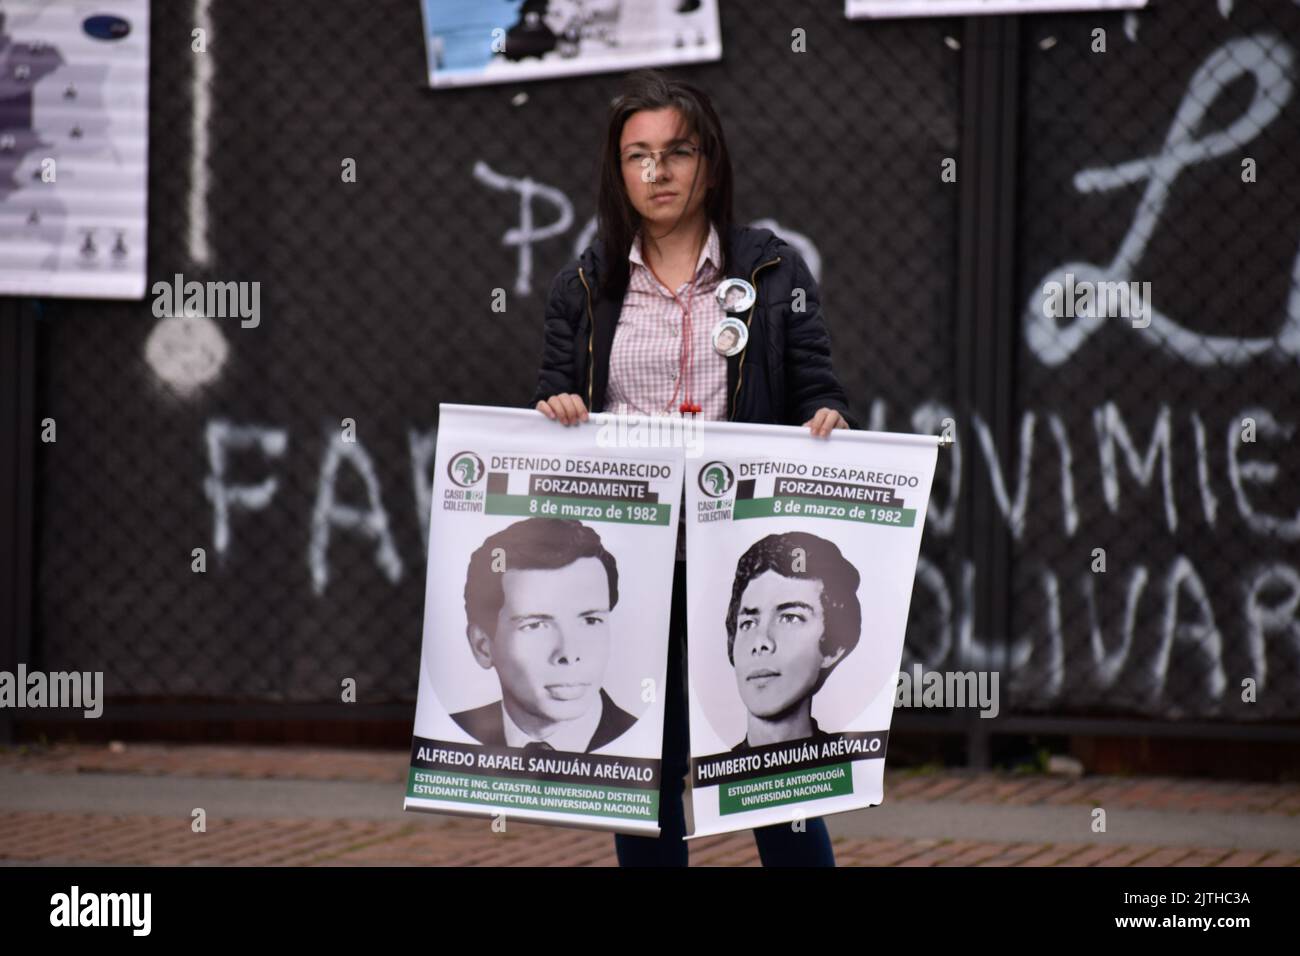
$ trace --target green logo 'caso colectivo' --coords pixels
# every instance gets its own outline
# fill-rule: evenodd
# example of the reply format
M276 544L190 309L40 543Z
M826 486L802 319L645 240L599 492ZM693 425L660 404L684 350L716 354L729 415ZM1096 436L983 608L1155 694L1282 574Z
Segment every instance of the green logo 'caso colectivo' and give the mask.
M703 466L698 475L698 484L701 491L708 497L717 498L725 494L733 487L735 480L734 473L730 467L721 461L712 461Z
M486 469L482 459L476 454L470 451L463 451L452 456L448 466L448 475L455 484L461 487L469 487L477 483L484 477Z

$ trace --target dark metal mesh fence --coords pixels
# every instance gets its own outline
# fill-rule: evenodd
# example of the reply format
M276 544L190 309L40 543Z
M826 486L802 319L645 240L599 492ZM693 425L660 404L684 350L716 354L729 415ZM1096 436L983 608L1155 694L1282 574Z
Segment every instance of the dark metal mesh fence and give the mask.
M1019 709L1119 712L1240 719L1295 718L1300 712L1300 493L1300 455L1294 437L1300 385L1296 372L1300 325L1300 193L1296 147L1300 145L1300 100L1294 88L1300 48L1300 8L1288 3L1238 4L1228 18L1212 3L1160 4L1127 36L1123 16L1031 18L1023 32L1019 287L1023 295L1017 425L1034 417L1033 444L1002 451L1011 496L1020 457L1033 454L1027 503L1014 548L1014 639L1030 635L1011 698ZM1135 283L1149 297L1150 315L1045 320L1043 286L1074 281ZM1092 52L1097 26L1106 27L1107 53ZM1242 701L1245 680L1254 680L1256 700ZM1104 549L1105 572L1094 571L1095 549Z
M551 276L591 238L596 154L616 74L433 93L425 87L419 8L414 0L213 3L209 53L191 53L191 4L154 4L150 163L150 278L261 282L261 323L254 329L225 318L180 329L141 304L46 301L39 339L40 414L57 420L57 443L41 446L38 464L36 655L47 669L101 669L114 699L338 701L341 679L355 678L360 703L413 699L421 633L427 493L439 401L522 405L532 393L541 343L541 304ZM964 160L960 139L963 63L961 20L845 21L840 3L723 3L724 61L678 70L714 96L736 164L737 216L792 238L819 274L839 372L857 412L881 429L934 431L948 414L961 422L967 474L1000 460L1014 542L1011 584L1013 635L971 634L971 612L993 581L955 546L968 495L954 492L942 457L905 659L933 668L977 665L981 647L1020 662L1012 703L1025 710L1281 716L1295 713L1300 684L1295 607L1295 446L1283 437L1296 409L1295 356L1276 330L1300 320L1288 254L1296 243L1296 97L1248 144L1181 173L1132 278L1152 280L1156 309L1196 334L1275 340L1247 361L1231 350L1198 363L1111 319L1060 364L1019 349L1015 417L1034 415L1030 485L1020 508L1022 448L980 444L982 410L962 407L955 389L959 190L939 176L944 158ZM1125 38L1122 15L1023 18L1018 273L1023 302L1064 262L1111 263L1143 196L1144 177L1111 190L1079 191L1077 174L1156 157L1198 66L1228 41L1267 30L1295 46L1300 10L1279 0L1219 18L1214 3L1165 5L1143 16L1136 43ZM1162 459L1144 488L1118 452L1119 507L1108 507L1094 420L1112 402L1141 452L1168 407L1177 528L1166 527ZM1195 585L1169 585L1183 555L1214 609L1225 688L1215 697L1210 635L1196 635ZM1276 417L1230 473L1225 436L1243 407L1261 405ZM1197 139L1239 117L1252 94L1248 83L1215 99ZM1125 587L1139 567L1147 574L1130 649L1119 657ZM1269 666L1257 710L1227 706L1251 661ZM1097 682L1083 583L1092 583L1109 683ZM1194 413L1201 421L1217 519L1202 513ZM1283 523L1266 533L1241 516L1240 496ZM1062 492L1057 447L1070 449L1072 495ZM1258 158L1259 182L1240 183L1240 153ZM1089 30L1105 26L1111 53L1091 54ZM1091 575L1092 548L1107 548L1108 572ZM808 53L791 51L793 28L807 30ZM192 571L192 549L206 549L207 573ZM1278 462L1276 482L1246 460ZM507 312L492 312L493 290L507 290ZM344 160L356 160L356 183L341 181ZM1182 595L1170 619L1167 592ZM1169 661L1161 683L1151 662Z

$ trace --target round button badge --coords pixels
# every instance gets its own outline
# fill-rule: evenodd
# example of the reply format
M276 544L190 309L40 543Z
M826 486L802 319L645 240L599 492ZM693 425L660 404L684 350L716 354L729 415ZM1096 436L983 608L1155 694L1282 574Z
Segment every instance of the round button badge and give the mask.
M715 294L724 311L731 314L748 311L754 304L756 300L756 291L753 285L744 279L734 277L725 279L718 284Z
M745 324L735 317L727 317L719 322L712 331L712 341L714 349L721 355L729 357L737 354L746 347L748 336L748 330Z

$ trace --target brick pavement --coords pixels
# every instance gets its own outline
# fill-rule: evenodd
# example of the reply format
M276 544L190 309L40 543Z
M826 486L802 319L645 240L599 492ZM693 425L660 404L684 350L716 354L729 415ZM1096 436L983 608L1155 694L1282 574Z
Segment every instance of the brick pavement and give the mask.
M193 833L189 817L0 811L0 861L76 864L285 865L370 866L401 865L478 865L615 866L612 837L604 833L510 822L504 833L494 832L487 820L417 815L399 821L316 819L207 819L207 832ZM1157 778L1086 777L1077 779L948 770L925 773L890 770L885 785L889 801L1021 806L1097 805L1178 811L1281 815L1300 819L1300 784L1267 784ZM120 748L70 745L0 749L0 769L18 773L69 774L103 773L253 779L388 782L399 788L405 779L406 753L274 747L131 745ZM1300 854L1289 851L1105 843L1001 843L966 840L840 837L835 842L837 861L845 866L1300 866ZM691 841L693 866L757 866L759 862L750 832Z
M142 865L405 866L615 866L612 838L602 833L511 823L503 834L492 831L487 821L419 817L407 822L331 820L208 820L206 833L192 833L188 818L0 812L0 860L25 863ZM840 866L1300 866L1300 853L1112 844L1005 844L933 839L836 839L836 856ZM756 866L760 864L750 833L692 840L692 866Z

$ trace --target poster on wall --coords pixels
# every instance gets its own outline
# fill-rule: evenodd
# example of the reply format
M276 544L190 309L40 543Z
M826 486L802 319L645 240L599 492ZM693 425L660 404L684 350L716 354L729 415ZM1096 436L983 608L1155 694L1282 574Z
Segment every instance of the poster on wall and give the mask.
M470 86L720 60L722 52L718 0L422 0L429 82L432 87Z
M34 0L0 0L0 295L141 299L145 295L148 125L149 7L147 0L112 0L99 4Z
M979 14L1022 14L1056 12L1121 10L1144 8L1148 0L846 0L846 16L850 18L881 18L935 16L961 16Z
M877 804L883 799L883 769L914 578L937 454L937 437L837 430L826 440L811 439L806 428L704 422L704 455L686 462L688 685L690 740L690 793L695 837L822 816Z
M670 602L682 477L682 450L612 441L603 414L568 428L527 409L443 404L440 411L429 535L424 627L412 752L404 809L526 820L657 836Z

